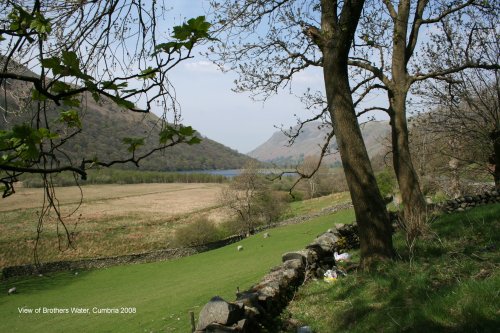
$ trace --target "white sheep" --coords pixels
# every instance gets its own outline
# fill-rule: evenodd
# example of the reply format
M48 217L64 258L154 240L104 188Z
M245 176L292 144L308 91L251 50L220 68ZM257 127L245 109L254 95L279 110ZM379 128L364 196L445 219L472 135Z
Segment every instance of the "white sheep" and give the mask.
M243 246L241 245L240 244L237 248L238 251L242 251L243 250Z
M15 294L17 291L16 287L13 287L8 290L8 295Z

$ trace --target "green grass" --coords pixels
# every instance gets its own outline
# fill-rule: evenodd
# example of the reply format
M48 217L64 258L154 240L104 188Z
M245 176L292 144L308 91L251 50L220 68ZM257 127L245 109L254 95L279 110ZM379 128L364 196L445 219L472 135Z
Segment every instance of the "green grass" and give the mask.
M81 272L77 275L72 272L53 274L49 276L3 281L1 286L0 301L0 332L185 332L189 331L188 311L193 310L197 315L204 304L213 296L217 295L234 301L236 288L245 289L256 283L274 266L280 263L281 256L284 252L302 248L335 223L349 223L355 218L351 209L312 220L306 223L268 230L272 237L265 239L259 234L227 247L193 256L171 261L137 265L117 266L111 268ZM92 308L109 308L136 307L137 314L19 314L18 309L22 307L36 309L40 307L53 308L68 308L75 307ZM7 297L6 290L14 285L20 293ZM242 245L245 249L240 252L236 251L237 245Z
M302 324L311 326L316 333L344 332L497 332L500 325L500 275L499 271L500 257L498 248L500 239L500 203L479 208L463 213L442 216L432 223L432 233L418 243L413 261L409 262L409 254L404 245L404 241L401 234L395 235L394 242L400 258L394 262L383 264L370 272L354 272L347 277L332 284L316 281L302 287L283 316L284 321L292 318Z
M350 202L350 197L349 192L342 192L329 195L302 201L298 201L290 203L290 211L287 217L291 217L309 214L320 211L322 209L330 207L333 205L345 203Z

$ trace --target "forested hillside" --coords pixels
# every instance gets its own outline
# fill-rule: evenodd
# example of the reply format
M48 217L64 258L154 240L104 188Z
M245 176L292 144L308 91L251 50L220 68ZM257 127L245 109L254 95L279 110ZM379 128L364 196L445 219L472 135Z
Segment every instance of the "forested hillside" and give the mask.
M59 150L60 159L71 158L73 165L78 165L82 159L97 159L104 162L127 158L132 154L127 150L130 145L123 142L123 138L145 138L145 144L137 149L136 156L148 151L158 146L160 129L162 120L152 113L143 114L126 111L110 101L103 99L97 104L90 95L83 95L81 107L75 108L78 112L81 123L81 131L65 143ZM212 140L198 135L202 140L200 144L189 145L183 143L154 154L140 162L141 169L163 171L218 169L233 169L242 167L250 158ZM38 121L34 116L35 112L30 111L36 107L33 102L29 107L18 107L26 104L26 100L31 96L27 85L8 81L5 89L0 96L0 101L3 111L0 120L0 131L12 128L13 124L32 123ZM53 130L61 127L58 123L61 112L69 110L68 106L62 106L58 107L54 105L50 110L48 122ZM136 168L132 163L118 166L124 168ZM31 73L23 68L19 70L25 75ZM60 132L62 138L69 134Z

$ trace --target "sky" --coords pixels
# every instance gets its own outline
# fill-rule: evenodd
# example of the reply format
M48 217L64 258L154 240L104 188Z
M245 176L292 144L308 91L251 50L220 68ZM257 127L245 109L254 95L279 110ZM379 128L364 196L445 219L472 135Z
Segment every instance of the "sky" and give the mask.
M322 73L319 69L301 73L294 79L292 87L295 95L287 89L272 97L265 102L252 100L249 94L232 92L236 73L221 73L216 66L203 56L199 54L200 50L195 53L194 58L179 64L171 73L170 79L175 88L176 94L181 107L182 119L183 124L192 126L204 136L221 143L242 153L248 153L270 138L272 134L278 130L275 126L283 126L288 127L296 124L295 114L302 118L310 116L311 112L305 109L297 96L309 86L316 90L323 89L323 80ZM167 24L171 26L181 24L187 18L195 17L206 14L208 7L207 0L175 0L165 2L171 5L172 9Z
M204 136L221 143L242 153L248 153L266 141L280 128L288 128L297 124L297 117L303 120L311 118L312 112L306 108L299 98L307 89L324 92L323 74L321 68L310 68L294 75L291 85L280 91L274 96L264 102L251 100L249 93L236 93L232 91L237 73L223 73L208 59L200 53L207 52L207 47L203 46L194 52L194 58L180 63L171 73L170 79L175 88L177 99L180 104L183 124L192 126ZM210 22L208 0L164 0L171 8L169 15L165 19L166 26L170 28L176 25L180 25L188 19L205 14ZM383 106L386 102L385 97L374 95L364 99L359 107L376 105ZM377 119L387 119L387 115L380 113L370 113L359 118L361 123L373 116Z

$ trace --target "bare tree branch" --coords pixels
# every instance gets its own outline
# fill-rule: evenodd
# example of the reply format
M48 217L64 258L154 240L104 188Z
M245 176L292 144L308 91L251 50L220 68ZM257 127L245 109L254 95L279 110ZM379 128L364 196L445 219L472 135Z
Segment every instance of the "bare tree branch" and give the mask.
M371 64L366 61L353 60L349 59L348 64L351 66L355 66L361 68L362 68L371 72L381 81L387 86L391 86L391 82L390 80L384 73L382 69L375 66Z
M421 24L430 24L440 22L445 18L450 15L463 9L471 5L476 3L476 0L469 0L455 7L449 8L449 9L442 12L437 16L433 18L425 19L421 20Z
M389 14L394 22L395 20L396 22L398 16L396 11L393 5L390 0L383 0L383 4L384 3L386 7L389 12Z
M410 77L411 82L423 81L428 79L433 78L444 80L448 80L444 77L447 75L457 73L466 69L475 68L485 69L490 70L500 70L500 64L486 64L470 63L466 63L459 66L449 68L425 74L418 74Z

